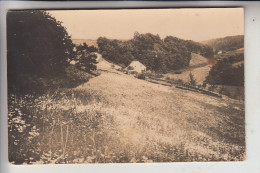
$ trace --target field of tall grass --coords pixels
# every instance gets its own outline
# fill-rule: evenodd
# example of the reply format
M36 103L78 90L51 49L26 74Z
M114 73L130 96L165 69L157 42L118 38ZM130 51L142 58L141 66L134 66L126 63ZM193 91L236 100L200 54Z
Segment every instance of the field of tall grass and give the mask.
M171 91L166 87L157 87L157 85L130 77L125 81L121 79L127 77L112 74L95 77L89 82L75 89L60 89L53 93L47 93L37 96L28 94L23 96L9 95L9 113L8 117L9 139L9 159L12 164L85 163L113 163L136 162L165 162L188 161L236 161L245 159L245 144L244 113L240 103L229 105L220 99L177 90ZM185 103L189 100L194 100L185 107Z

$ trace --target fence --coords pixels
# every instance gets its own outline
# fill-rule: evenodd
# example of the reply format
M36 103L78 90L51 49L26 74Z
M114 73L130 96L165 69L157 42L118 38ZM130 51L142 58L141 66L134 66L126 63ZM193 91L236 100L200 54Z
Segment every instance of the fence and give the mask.
M175 88L177 88L191 91L200 93L216 97L222 98L222 96L220 94L204 89L193 86L189 84L178 81L162 79L160 78L151 77L144 79L146 80L153 83L160 84L166 86L175 86Z

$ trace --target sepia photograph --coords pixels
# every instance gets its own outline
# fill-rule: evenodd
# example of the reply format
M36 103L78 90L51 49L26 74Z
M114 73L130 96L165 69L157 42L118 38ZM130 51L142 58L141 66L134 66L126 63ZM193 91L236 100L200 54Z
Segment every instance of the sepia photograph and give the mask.
M7 69L8 91L8 152L9 162L16 165L39 164L65 164L122 163L183 162L243 161L246 157L244 62L244 8L165 8L163 9L103 9L69 10L8 10L7 15Z

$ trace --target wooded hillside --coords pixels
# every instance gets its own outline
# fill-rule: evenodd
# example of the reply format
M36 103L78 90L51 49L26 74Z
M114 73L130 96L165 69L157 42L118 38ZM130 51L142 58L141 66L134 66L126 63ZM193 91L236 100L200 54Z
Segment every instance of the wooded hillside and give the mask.
M209 46L213 48L216 54L217 54L218 51L232 51L241 48L245 47L244 46L244 35L239 35L235 36L230 36L222 38L220 38L204 41L202 43Z
M122 66L128 66L132 60L138 60L146 66L148 70L159 72L166 73L173 70L177 70L183 68L188 67L191 57L191 52L198 53L208 58L212 58L214 54L212 48L208 46L192 41L183 40L172 36L168 36L162 40L158 35L154 35L150 33L142 34L135 32L133 39L125 41L117 40L115 39L111 40L104 37L98 38L97 42L99 51L105 59L112 62Z

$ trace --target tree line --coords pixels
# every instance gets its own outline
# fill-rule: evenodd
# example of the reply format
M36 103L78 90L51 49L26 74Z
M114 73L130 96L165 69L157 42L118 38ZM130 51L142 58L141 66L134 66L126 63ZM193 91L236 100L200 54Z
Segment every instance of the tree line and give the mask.
M97 39L98 49L99 51L105 59L119 65L123 67L128 66L133 60L137 60L144 64L149 70L162 73L165 73L183 68L188 67L191 59L191 52L198 53L207 58L213 58L214 54L212 48L206 45L201 44L193 41L187 40L183 40L176 37L170 36L165 37L167 38L162 39L158 36L150 33L142 34L135 32L133 38L125 41L121 40L113 39L108 39L104 37L100 37Z

